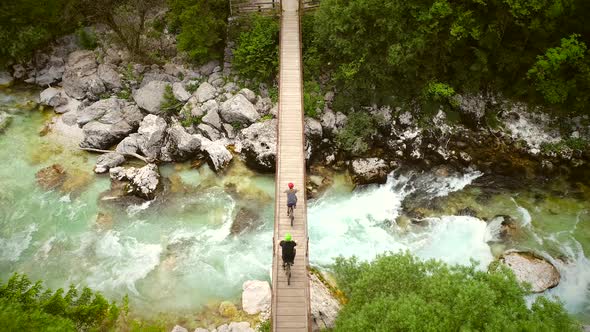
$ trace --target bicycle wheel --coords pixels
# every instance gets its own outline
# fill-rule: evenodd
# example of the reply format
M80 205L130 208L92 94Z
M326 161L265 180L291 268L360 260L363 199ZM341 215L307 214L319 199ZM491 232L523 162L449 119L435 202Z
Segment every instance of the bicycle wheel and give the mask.
M288 285L290 285L291 271L291 264L289 263L287 263L286 270Z
M293 211L291 207L290 217L291 225L293 228L294 216Z

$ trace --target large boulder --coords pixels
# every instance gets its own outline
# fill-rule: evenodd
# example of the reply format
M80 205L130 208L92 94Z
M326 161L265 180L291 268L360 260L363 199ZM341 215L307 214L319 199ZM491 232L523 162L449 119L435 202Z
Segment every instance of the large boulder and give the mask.
M273 172L275 168L277 143L277 119L272 119L267 121L256 123L240 132L239 137L242 147L242 153L245 158L246 162L250 167L267 172Z
M110 169L122 165L125 161L125 157L119 153L114 152L108 153L102 155L98 157L94 170L94 172L99 174L102 173L106 173Z
M266 281L252 280L248 280L243 283L242 304L243 310L248 314L252 315L270 310L271 302L271 289L269 283Z
M65 63L63 58L54 56L51 56L46 67L38 72L35 78L35 83L41 86L47 86L55 83L61 81L63 75L65 71Z
M63 87L67 95L80 100L86 98L93 100L97 100L101 94L106 91L103 81L100 78L97 73L98 64L94 53L90 51L75 51L69 55L62 81Z
M351 169L353 180L356 184L383 183L385 183L389 169L388 164L384 160L377 158L360 158L352 161L351 165Z
M213 331L216 332L255 332L255 330L250 327L250 323L248 322L230 322L232 323L222 325L217 327L218 328Z
M334 327L334 323L341 308L339 301L333 297L329 288L314 274L309 274L310 289L311 313L313 317L319 318L321 319L316 319L312 328L313 331L319 331L325 329L325 328L330 329Z
M235 123L239 123L243 125L248 125L257 121L260 117L253 104L249 101L242 94L238 94L224 102L221 106L221 116L224 121L231 124Z
M209 139L213 141L214 141L218 140L222 138L222 135L220 131L205 123L202 123L197 126L197 128L201 133L203 135Z
M308 140L314 143L318 142L322 139L323 133L321 122L313 118L306 117L305 120L305 125L304 127L305 131L305 135Z
M178 82L177 82L172 85L172 89L174 97L178 100L184 102L188 101L191 96L191 95L184 87L182 83Z
M256 94L252 91L250 89L244 88L237 93L240 94L247 98L251 103L255 103L256 101Z
M156 160L159 156L164 143L166 132L168 125L164 119L155 115L151 114L145 117L141 123L138 132L139 135L137 139L139 148L146 157L151 160Z
M193 96L197 97L196 98L199 103L203 103L207 101L215 98L217 92L216 88L207 82L203 82L197 89L193 95Z
M111 90L116 89L122 89L122 82L120 77L116 70L116 66L109 64L100 64L97 69L97 73L99 77L104 83L107 89Z
M138 139L140 134L134 133L127 137L122 140L117 146L115 150L116 152L124 154L134 154L138 152L139 150L139 143Z
M217 109L210 109L202 119L202 122L211 126L217 129L218 130L222 130L222 123L218 112Z
M80 146L91 148L106 149L119 142L129 134L138 128L139 123L144 116L141 112L134 104L129 104L124 100L113 98L101 100L89 106L83 110L77 113L77 123L83 128L84 138Z
M126 169L122 167L117 167L111 168L109 172L111 179L128 182L128 193L146 199L154 199L156 191L159 187L160 183L160 176L157 165L153 164L149 164L141 168L130 167Z
M39 102L43 105L53 107L55 112L59 114L66 113L72 111L78 111L83 103L76 99L69 97L65 92L63 88L55 88L51 87L42 91L39 98Z
M551 264L550 262L543 258L527 252L510 251L503 254L499 261L511 269L519 281L529 283L532 287L532 292L536 293L540 293L559 284L560 278L560 274L556 267Z
M151 81L144 86L137 90L133 94L133 98L139 107L143 109L152 114L160 114L161 112L160 106L164 99L163 97L166 87L170 85L170 83L162 81L155 81Z
M321 124L323 128L323 132L324 131L330 134L334 133L336 130L336 115L332 110L328 109L323 112L323 113L321 117Z
M200 151L201 143L200 139L196 135L192 135L186 132L185 128L179 123L175 122L167 129L168 137L167 151L175 161L179 161L186 160L193 156Z
M200 138L201 144L201 150L206 153L208 162L211 168L216 172L223 170L229 164L233 157L232 155L222 143L218 141L212 141L200 135L195 135Z

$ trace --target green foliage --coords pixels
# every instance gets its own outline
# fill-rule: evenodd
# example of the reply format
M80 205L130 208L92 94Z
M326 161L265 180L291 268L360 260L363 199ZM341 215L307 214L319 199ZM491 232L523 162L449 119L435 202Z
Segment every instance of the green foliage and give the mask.
M377 132L375 120L370 114L363 112L354 112L348 115L348 119L346 124L342 131L338 133L336 140L340 148L354 155L361 155L368 151L372 137Z
M228 1L222 0L168 0L169 9L168 16L169 25L173 31L178 32L177 41L177 47L179 51L186 52L190 59L198 63L203 63L213 58L221 58L223 53L228 13Z
M243 128L243 124L241 122L235 121L231 123L232 127L236 130L241 130Z
M371 263L360 263L355 259L337 258L334 270L338 284L344 290L350 301L339 314L334 331L580 331L580 325L568 315L561 304L539 297L528 310L524 297L527 293L526 289L520 286L511 271L504 267L488 272L477 270L475 264L471 266L450 266L438 261L422 261L408 253L380 255Z
M270 332L271 330L271 321L269 320L265 320L267 321L262 322L258 327L257 331L260 332Z
M24 62L30 59L34 51L42 47L55 38L63 34L73 31L77 26L79 17L73 8L76 4L77 0L49 0L45 1L27 0L0 2L0 66L6 65L10 62Z
M54 292L50 290L43 290L41 280L33 284L25 275L14 274L5 284L0 285L0 326L8 330L33 330L56 331L68 331L85 330L114 327L121 311L114 302L110 304L100 293L94 292L88 288L84 288L81 293L72 285L66 293L62 288Z
M198 125L202 123L202 118L205 116L194 116L188 112L184 114L183 113L183 117L180 122L182 126L186 127L190 127L194 125Z
M564 140L560 141L556 143L543 143L541 146L541 151L545 153L557 153L561 152L566 149L579 150L584 150L590 146L590 142L589 142L582 138L575 138L571 137Z
M131 92L128 90L124 89L117 93L117 98L121 99L130 100L131 100Z
M169 114L178 114L183 107L183 103L176 99L173 93L172 87L171 85L167 85L164 92L163 96L163 100L160 106L161 110Z
M579 90L588 90L590 87L590 68L588 64L589 59L585 57L587 50L586 44L578 40L579 35L574 34L566 38L562 38L560 46L548 49L543 56L537 56L537 61L528 72L528 77L534 81L536 89L542 94L546 101L553 104L566 102L571 95L576 95ZM587 98L582 100L586 102Z
M315 20L315 16L313 12L306 13L301 18L302 42L303 72L305 81L313 80L319 77L321 73L321 69L326 65L322 61L316 40L315 41L316 36L314 32Z
M237 70L242 76L261 82L269 82L276 76L278 69L279 56L278 52L279 26L278 20L274 17L257 15L252 15L250 23L251 28L241 33L238 39L237 46L234 52L234 57L233 68Z
M279 98L279 91L278 86L274 85L271 85L268 89L269 98L270 98L273 103L277 103Z
M263 122L273 119L273 115L271 114L267 114L263 116L262 116L259 121L259 122Z
M92 29L88 28L80 27L76 32L77 38L78 36L78 41L81 47L88 50L92 50L96 48L98 44L97 41L96 35Z
M320 85L315 81L305 81L304 84L304 111L305 115L310 117L317 118L319 117L321 111L324 107L324 100L321 91Z
M192 94L198 89L199 85L198 83L188 83L186 87L186 91Z
M507 96L525 97L534 101L541 101L541 95L549 102L563 102L563 110L583 110L581 106L572 108L567 105L585 105L590 89L586 51L582 38L590 35L590 25L585 24L582 13L590 13L590 2L582 0L564 1L560 0L452 1L445 0L415 1L393 0L389 1L373 0L346 1L338 0L323 0L313 16L313 29L307 28L304 15L303 30L313 31L311 37L304 36L304 55L306 71L317 73L317 64L330 71L339 94L345 95L339 108L346 109L356 103L363 105L385 103L393 95L406 101L420 97L422 91L430 89L429 82L442 82L462 93L489 89L502 92ZM562 45L549 51L537 60L538 55L554 46L563 36L571 36L562 40ZM528 76L536 83L532 90ZM450 91L441 89L442 96Z

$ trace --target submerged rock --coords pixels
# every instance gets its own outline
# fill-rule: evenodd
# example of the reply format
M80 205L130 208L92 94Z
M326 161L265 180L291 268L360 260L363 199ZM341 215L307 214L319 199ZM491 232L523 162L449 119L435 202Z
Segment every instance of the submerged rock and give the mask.
M540 293L559 284L560 278L560 274L556 267L545 259L528 252L523 252L509 251L511 252L504 253L500 259L500 262L504 264L512 270L519 281L531 284L533 293Z
M37 182L43 189L47 190L51 190L56 189L62 186L67 178L67 174L65 170L60 164L55 164L42 169L36 173Z
M231 226L230 230L230 234L235 235L242 233L242 232L251 230L255 227L261 224L260 217L258 213L250 209L246 208L240 208Z
M244 282L242 287L243 291L242 296L242 304L243 310L247 313L251 315L257 314L261 312L265 312L270 310L271 302L271 289L269 283L266 281L253 280L249 280Z
M6 129L10 123L12 119L11 115L8 114L8 113L1 111L0 112L0 133L4 131L4 129Z
M235 317L238 313L238 311L235 305L231 302L227 301L223 301L220 305L218 309L219 313L222 317L230 318Z

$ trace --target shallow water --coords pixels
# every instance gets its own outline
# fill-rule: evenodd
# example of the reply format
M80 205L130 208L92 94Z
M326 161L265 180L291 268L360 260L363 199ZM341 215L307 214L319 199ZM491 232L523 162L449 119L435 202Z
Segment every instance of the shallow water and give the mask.
M224 176L216 176L206 165L198 169L182 164L161 166L161 174L170 180L171 195L162 203L152 202L124 207L101 202L99 196L111 186L108 176L95 176L92 171L96 155L63 147L38 134L51 112L28 111L25 101L34 97L34 91L0 92L0 108L14 115L12 123L0 137L0 278L5 279L14 271L27 273L32 279L44 279L49 287L64 287L70 284L91 286L115 300L128 293L135 312L150 317L157 313L171 313L176 316L185 316L223 300L239 301L242 283L250 279L268 280L271 262L274 176L253 173L236 161ZM346 174L335 174L333 186L320 198L309 202L308 213L311 263L326 270L338 255L370 259L386 251L409 250L421 257L441 259L449 263L470 264L470 259L477 260L483 270L502 250L514 248L535 250L552 260L562 274L562 283L546 295L558 295L570 312L587 321L590 314L590 263L586 257L590 249L590 191L582 185L576 195L567 195L566 185L556 180L554 189L531 189L494 195L483 201L479 199L480 189L468 185L483 174L473 171L466 174L441 178L428 174L391 174L386 184L369 186L354 191ZM402 212L402 201L416 190L419 182L424 196L442 201L441 210L431 213L424 224L401 223L398 218ZM490 245L486 242L494 237L493 226L484 222L499 214L510 215L518 221L522 235L510 245ZM69 183L67 192L41 190L36 183L35 172L54 163L62 165L75 181ZM258 212L259 223L254 230L238 235L229 234L232 221L242 206ZM477 217L456 216L456 210L469 207L477 212ZM103 223L96 223L100 212Z

